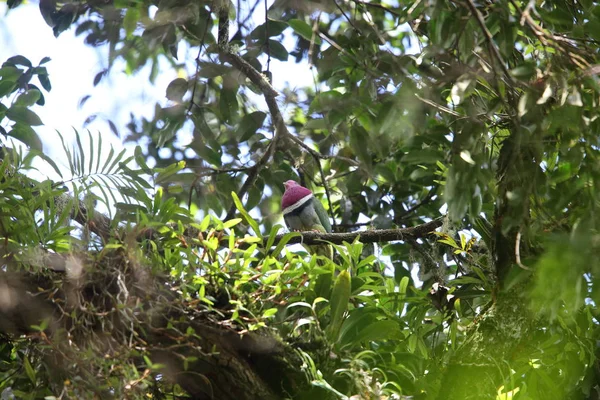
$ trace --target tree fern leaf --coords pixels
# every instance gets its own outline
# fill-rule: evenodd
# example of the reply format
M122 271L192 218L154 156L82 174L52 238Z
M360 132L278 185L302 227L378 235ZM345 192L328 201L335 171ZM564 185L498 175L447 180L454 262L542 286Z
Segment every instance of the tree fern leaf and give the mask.
M114 188L118 189L120 186L118 182L117 180L116 182L115 176L109 175L102 177L112 183ZM114 202L116 203L117 201L113 191L110 191L111 196Z
M75 170L71 153L64 141L64 139L61 134L57 131L58 134L64 151L67 156L69 167L71 174L75 175Z
M62 173L55 162L49 157L42 152L32 149L31 148L30 153L35 153L35 156L39 157L42 159L52 167L55 172L59 175L62 180L64 178L63 177Z
M103 149L102 142L102 135L98 135L98 144L97 148L98 150L98 154L97 158L96 167L93 171L97 173L100 169L100 164L102 157L102 147Z
M108 170L108 173L113 173L113 170L118 164L122 159L126 152L126 149L123 149L117 156L113 161ZM116 173L116 170L115 171Z
M79 133L75 130L75 132L76 142L78 147L78 151L73 150L75 154L76 153L78 157L78 164L81 176L82 175L86 175L85 164L85 152L83 148Z
M92 177L95 184L94 187L97 187L100 192L101 196L96 196L98 197L98 201L102 203L107 207L110 217L112 217L112 213L110 205L112 200L114 202L114 196L111 189L106 186L105 182L99 182L98 177Z
M106 160L105 159L105 164L103 165L102 170L100 173L106 173L108 167L111 162L115 152L113 147L111 144L109 154Z
M94 151L93 142L94 144L93 138L88 128L89 148L89 165L88 170L90 174L94 172L93 168L94 160Z
M111 183L113 188L118 189L118 185L115 181L111 175L105 175L101 177L104 182L109 182ZM114 193L114 190L109 190L108 192L113 202L114 205L118 201ZM107 183L105 183L106 188L107 187L111 187L111 185ZM109 203L107 201L107 207Z

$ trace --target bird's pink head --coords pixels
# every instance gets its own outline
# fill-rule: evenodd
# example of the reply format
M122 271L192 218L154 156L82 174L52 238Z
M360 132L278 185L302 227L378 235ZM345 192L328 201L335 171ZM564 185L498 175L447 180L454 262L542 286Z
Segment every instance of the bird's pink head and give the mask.
M300 185L296 182L292 180L287 180L289 181L284 182L285 191L282 197L282 210L294 204L303 198L313 193L310 190Z

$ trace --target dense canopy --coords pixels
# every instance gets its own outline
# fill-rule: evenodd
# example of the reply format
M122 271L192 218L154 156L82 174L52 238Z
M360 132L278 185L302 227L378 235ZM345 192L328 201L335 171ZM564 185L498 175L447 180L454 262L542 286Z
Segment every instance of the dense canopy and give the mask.
M0 171L0 388L3 398L264 399L600 399L599 327L600 273L600 189L600 4L592 1L379 1L373 0L192 2L181 0L40 1L39 10L59 41L62 32L74 29L87 45L108 48L108 67L89 76L95 85L111 74L136 75L150 65L149 83L168 70L177 72L150 119L131 111L131 123L96 135L79 132L75 143L61 142L70 170L62 172L41 147L60 136L40 138L34 129L42 123L35 110L44 106L44 93L70 89L51 85L47 58L33 62L24 54L5 59L0 70L0 135L23 142L26 148L4 146ZM333 234L285 232L280 207L284 181L295 180L312 190L331 216ZM324 239L334 245L334 258L312 255L291 243L315 244ZM115 133L137 146L133 154L103 145L101 137ZM34 180L27 171L41 163L58 171L62 181ZM313 82L297 82L290 71L311 71ZM8 0L8 19L22 1Z

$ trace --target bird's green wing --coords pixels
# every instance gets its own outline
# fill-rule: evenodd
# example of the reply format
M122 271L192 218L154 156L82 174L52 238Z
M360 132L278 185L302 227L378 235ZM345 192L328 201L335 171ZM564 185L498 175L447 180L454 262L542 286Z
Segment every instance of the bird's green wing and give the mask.
M314 208L317 215L321 224L327 233L331 233L332 229L328 214L327 213L322 204L317 198L314 198Z

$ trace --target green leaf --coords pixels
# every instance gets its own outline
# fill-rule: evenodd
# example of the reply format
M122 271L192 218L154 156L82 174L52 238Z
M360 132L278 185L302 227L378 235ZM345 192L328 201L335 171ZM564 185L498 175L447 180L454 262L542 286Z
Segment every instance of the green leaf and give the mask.
M193 140L190 146L203 160L209 164L219 167L222 165L221 155L217 152L211 148L201 143L197 140Z
M266 117L266 113L259 111L257 111L252 113L245 115L239 123L239 126L236 135L240 137L240 143L248 140L255 134L257 130L263 126L264 121Z
M272 247L276 236L279 231L282 227L280 224L275 224L271 229L265 248L268 250Z
M289 56L288 52L284 46L280 42L270 39L269 38L268 45L269 43L268 50L265 45L264 51L269 53L272 57L281 61L287 61Z
M20 123L16 123L8 133L8 135L17 139L24 143L29 147L33 149L37 150L41 152L43 147L40 139L36 132L29 125L25 124L18 122Z
M43 125L42 121L37 114L30 110L26 107L18 105L13 105L7 110L6 115L8 118L16 122L20 122L28 125L35 126Z
M511 70L510 73L512 76L521 80L528 80L535 76L535 65L532 63L525 63Z
M23 364L27 376L33 385L35 386L37 381L36 374L36 373L31 364L27 356L26 355L23 359Z
M238 115L237 115L239 104L238 106L237 93L237 87L235 90L227 89L221 90L221 94L219 100L219 108L222 117L225 122L231 122L237 119Z
M250 38L259 40L264 39L267 37L271 37L280 35L288 26L287 22L269 19L268 23L264 23L258 26L254 29L250 35ZM268 29L268 34L266 33Z
M210 214L208 215L206 215L201 222L198 227L201 233L202 232L206 231L209 225L210 225L211 219L212 218Z
M262 315L262 318L268 318L273 316L277 314L278 310L277 308L270 308L266 310L265 310Z
M175 163L174 163L165 168L157 169L158 174L155 179L156 184L164 183L169 181L169 178L184 168L185 168L185 161L180 161Z
M290 233L286 233L278 243L276 247L273 251L272 254L276 255L280 254L283 249L292 238L301 236L303 235L299 232L288 232Z
M5 64L16 65L21 65L29 68L32 67L32 63L25 57L21 55L17 55L9 58L5 61Z
M402 157L402 161L411 164L435 164L441 160L444 160L444 153L440 151L431 149L425 149L421 150L417 150L411 151Z
M399 339L400 334L398 322L390 320L379 320L362 326L358 326L356 331L352 338L351 344L358 345L365 342L373 342L378 340L395 339Z
M245 209L239 198L235 192L231 192L232 197L235 205L238 210L242 215L246 221L254 231L256 236L262 239L262 235L260 231L258 223L253 219Z
M404 276L401 280L399 286L399 293L401 297L402 298L404 298L406 296L408 285L410 281L410 279L408 276Z
M52 158L49 157L41 151L39 150L31 150L34 151L36 156L39 157L48 163L60 177L62 179L63 177L61 172L57 165ZM30 147L34 148L31 146L30 146Z
M326 111L340 108L340 104L343 98L343 94L336 90L331 90L320 93L316 95L309 108L310 112L315 112Z
M343 270L338 276L335 281L332 292L330 302L330 309L331 321L328 327L328 332L330 339L335 340L337 339L340 328L343 321L343 317L346 312L351 293L351 277L347 270Z
M140 18L140 13L138 8L134 7L128 7L127 11L123 20L123 27L125 31L127 37L131 37L135 29Z
M318 45L322 44L321 39L316 33L313 38L313 31L310 25L303 21L298 19L292 19L287 23L291 26L295 33L309 41L315 40L313 41Z
M23 71L20 69L16 67L9 65L3 65L0 69L0 78L2 78L2 80L8 80L16 82L23 75Z
M12 81L8 80L0 80L0 97L3 97L11 93L12 93L16 86L16 83Z
M182 78L178 78L170 82L166 90L166 96L169 100L177 102L183 102L183 97L186 93L188 89L188 81Z
M226 229L230 228L238 224L243 220L240 218L234 218L232 219L227 221L223 223L223 228Z
M15 102L16 105L27 107L34 105L40 98L42 93L38 90L36 89L32 89L25 92L18 96Z
M145 173L151 175L153 172L151 168L149 168L148 164L147 166L146 159L141 148L141 146L137 145L134 151L135 159L136 162L144 172ZM98 163L99 163L100 159L98 156ZM100 149L100 144L99 147Z
M585 31L594 39L598 41L600 40L600 19L596 18L597 17L593 17L583 26L585 27Z
M45 90L49 92L51 89L51 85L46 68L42 67L37 67L39 68L36 68L38 79L40 83Z

